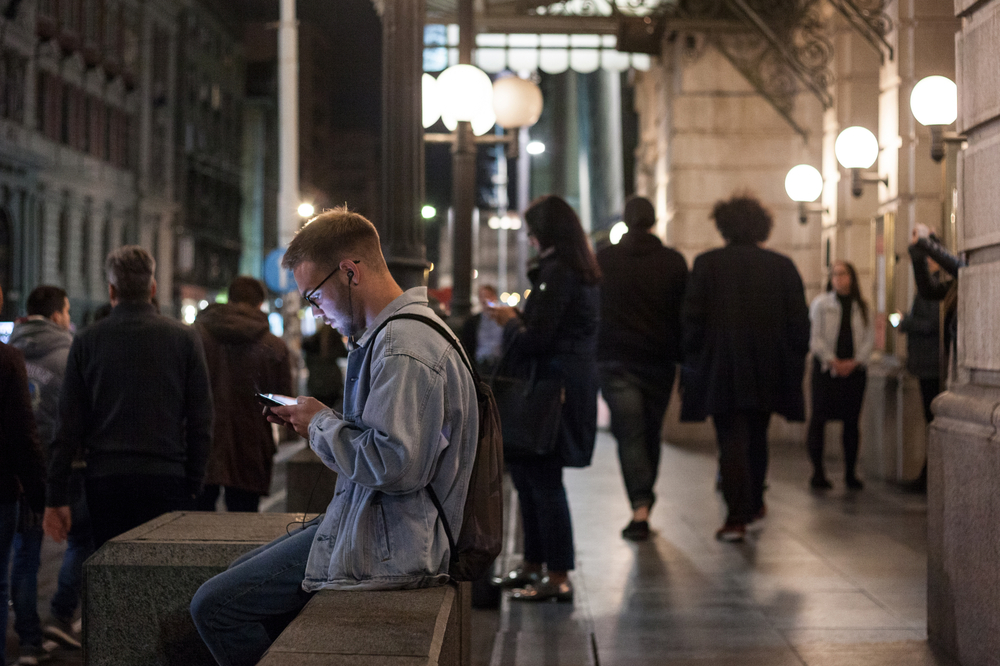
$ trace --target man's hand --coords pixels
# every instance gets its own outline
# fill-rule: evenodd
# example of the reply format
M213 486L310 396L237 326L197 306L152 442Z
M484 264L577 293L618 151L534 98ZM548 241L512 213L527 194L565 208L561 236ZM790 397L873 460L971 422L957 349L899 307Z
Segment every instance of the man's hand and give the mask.
M516 309L505 305L489 306L485 313L499 325L503 326L511 320L519 316Z
M858 363L852 359L836 359L831 362L834 376L841 377L848 377L858 367Z
M292 428L297 434L308 439L308 430L311 420L318 412L328 408L327 406L312 397L299 396L296 404L284 406L270 406L266 408L266 415L270 422Z
M58 507L46 507L44 512L43 521L43 531L58 543L64 542L71 527L71 515L69 506L60 506Z

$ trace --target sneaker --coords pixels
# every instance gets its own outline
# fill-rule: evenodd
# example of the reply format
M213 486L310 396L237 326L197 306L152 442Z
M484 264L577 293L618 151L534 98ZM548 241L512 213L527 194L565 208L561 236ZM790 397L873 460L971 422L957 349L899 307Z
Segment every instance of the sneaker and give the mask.
M504 588L517 588L536 583L542 578L542 571L528 570L522 564L501 577L493 577L492 583L497 586Z
M548 575L533 584L529 584L522 588L514 589L511 595L511 599L521 601L535 602L550 601L572 603L574 598L573 587L569 580L558 584L551 581Z
M35 666L41 662L49 659L50 655L40 646L25 645L20 647L20 654L18 659L15 663L19 666Z
M810 481L810 488L817 490L828 490L833 488L831 483L823 474L815 474Z
M726 522L715 534L716 539L720 541L733 543L744 541L746 533L746 524L742 523L732 523Z
M762 527L767 513L767 509L766 505L762 505L761 507L753 517L750 522L746 525L747 529L757 529Z
M854 476L850 476L845 479L845 483L848 489L853 490L860 490L864 487L862 482Z
M648 539L650 535L650 530L648 521L638 521L632 520L621 532L622 537L628 540L635 541L644 541Z
M80 636L79 631L75 629L75 624L71 621L54 616L50 616L46 622L42 629L43 635L65 646L78 649L81 648Z

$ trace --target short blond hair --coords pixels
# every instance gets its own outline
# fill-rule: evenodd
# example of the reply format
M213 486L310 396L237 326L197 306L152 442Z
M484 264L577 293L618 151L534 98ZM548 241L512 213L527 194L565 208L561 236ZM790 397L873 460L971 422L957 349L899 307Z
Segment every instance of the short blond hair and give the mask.
M344 207L338 207L324 212L310 220L294 237L283 258L282 265L292 271L305 261L331 269L344 259L360 259L378 274L388 273L388 269L382 254L379 235L373 224L363 216Z

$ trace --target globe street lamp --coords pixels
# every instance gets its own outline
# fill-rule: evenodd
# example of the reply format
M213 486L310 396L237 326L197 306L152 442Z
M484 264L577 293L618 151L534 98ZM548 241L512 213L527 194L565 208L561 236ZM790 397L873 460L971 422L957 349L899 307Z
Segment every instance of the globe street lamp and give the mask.
M791 199L799 203L799 220L801 224L807 224L807 212L826 212L826 208L808 205L819 197L823 188L823 180L819 171L810 165L801 164L790 169L786 176L784 184L786 192Z
M931 76L923 78L914 86L910 98L910 109L917 121L931 130L931 158L938 163L945 157L945 141L963 141L964 137L952 133L946 137L944 127L955 122L957 118L957 85L945 76Z
M888 178L861 171L871 167L878 158L879 150L878 141L872 132L865 128L857 126L845 128L838 136L835 143L835 154L841 166L851 171L852 179L852 195L859 198L863 190L863 184L867 182L880 182L888 186Z

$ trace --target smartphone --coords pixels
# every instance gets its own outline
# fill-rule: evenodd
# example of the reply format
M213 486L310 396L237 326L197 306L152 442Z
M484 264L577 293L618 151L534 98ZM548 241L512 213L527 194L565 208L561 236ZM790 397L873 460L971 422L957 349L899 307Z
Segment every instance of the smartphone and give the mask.
M297 399L293 397L285 396L278 394L273 394L255 393L256 396L259 401L269 406L282 406L295 404L297 403Z

